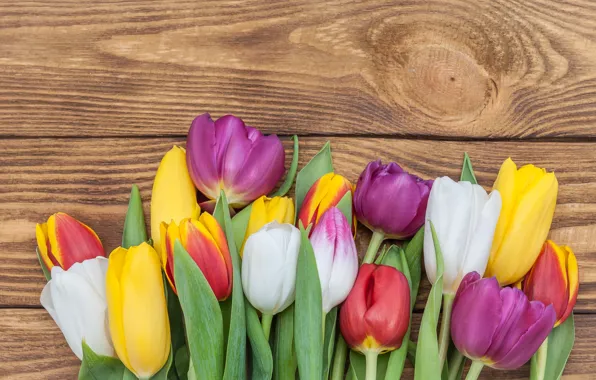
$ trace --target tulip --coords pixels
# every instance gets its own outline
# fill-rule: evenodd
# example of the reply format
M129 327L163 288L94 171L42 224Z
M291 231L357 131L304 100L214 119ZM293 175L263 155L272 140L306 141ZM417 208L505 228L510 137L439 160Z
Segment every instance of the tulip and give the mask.
M160 370L166 362L170 353L170 330L160 260L156 251L145 242L140 245L126 249L119 247L110 254L106 278L106 288L109 317L109 328L116 353L125 366L138 377L142 379L149 378Z
M292 304L295 298L295 290L297 263L300 246L301 235L299 230L291 224L280 224L274 221L266 225L249 237L245 245L242 263L242 285L246 297L253 306L263 314L263 326L266 338L268 337L272 316L282 311Z
M271 198L264 196L262 196L252 203L249 219L244 239L240 253L242 258L244 247L249 236L261 229L265 225L273 221L280 223L294 223L295 213L294 204L291 198L278 196Z
M383 265L362 264L354 285L340 311L340 326L341 332L347 343L353 349L363 353L370 351L381 353L399 348L408 329L410 317L410 291L408 282L405 276L395 268Z
M201 270L218 300L225 300L231 293L233 280L231 259L225 235L215 218L204 211L199 220L186 218L181 221L179 225L172 221L169 225L164 222L161 227L162 243L162 264L167 277L172 287L176 291L174 276L174 248L176 240L180 240L183 246Z
M175 146L165 154L159 166L155 177L152 191L151 206L151 235L157 251L161 254L161 233L160 228L162 222L168 223L173 220L176 224L185 218L197 218L200 212L200 208L197 203L196 196L196 191L187 170L186 159L186 154L185 149Z
M493 191L489 196L481 186L465 181L456 182L448 177L442 177L435 180L430 195L426 212L426 219L424 239L424 259L426 272L430 282L434 283L436 279L436 256L430 226L430 221L434 224L438 239L441 243L441 248L444 260L443 291L447 294L455 294L463 277L468 273L474 271L483 274L486 268L495 230L501 207L501 197L497 190Z
M352 191L352 184L344 177L331 172L324 175L313 184L305 196L298 215L299 220L305 228L312 224L318 223L323 214L331 207L337 206L346 193Z
M527 362L547 337L552 329L556 316L552 305L546 306L538 301L530 301L521 290L509 287L501 288L495 277L482 279L478 273L472 272L464 277L457 292L453 307L451 326L451 334L455 345L462 354L475 361L470 370L477 377L483 365L499 369L515 369Z
M353 286L358 272L358 256L350 225L342 212L337 207L333 207L324 213L319 222L314 227L310 240L314 251L322 292L323 310L325 314L345 300Z
M64 213L56 213L49 217L47 223L39 224L36 225L36 238L39 252L44 263L50 271L55 265L67 271L73 264L82 262L100 256L105 258L105 253L101 242L96 234L91 228L70 216Z
M555 323L555 327L561 324L568 318L572 311L577 299L579 285L578 274L578 266L576 258L570 247L564 246L559 246L549 239L544 244L540 254L536 262L523 282L523 290L529 299L540 301L546 305L552 304L556 313L557 319Z
M502 199L502 209L495 233L490 256L486 272L486 276L495 276L501 285L513 284L526 275L536 260L545 241L552 222L558 190L558 183L554 173L546 173L545 169L538 168L532 165L525 165L518 170L514 162L509 157L502 165L493 187L500 192Z
M114 356L114 350L107 329L107 309L105 281L105 277L108 265L108 260L102 256L86 260L81 263L75 263L66 271L56 265L51 269L52 278L43 288L40 299L42 306L46 309L63 333L70 348L81 361L83 357L82 344L83 339L95 353L106 356Z
M257 129L245 125L241 119L231 115L223 116L214 122L207 112L195 118L192 123L187 137L187 161L191 177L196 187L209 199L216 200L219 196L222 189L225 193L229 203L234 208L244 206L261 196L271 192L284 173L285 152L279 138L275 135L264 136Z

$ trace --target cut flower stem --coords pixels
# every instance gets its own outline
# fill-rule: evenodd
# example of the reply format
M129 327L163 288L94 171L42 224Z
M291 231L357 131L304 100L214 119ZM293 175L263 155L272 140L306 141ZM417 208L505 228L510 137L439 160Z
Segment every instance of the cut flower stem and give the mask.
M269 340L270 335L270 331L273 317L273 315L265 314L262 315L261 323L266 340Z
M377 370L377 362L378 354L380 354L376 351L371 351L373 350L369 351L368 351L364 354L366 359L366 373L365 380L376 380Z
M375 231L373 232L369 245L362 263L371 263L373 262L382 243L385 238L384 233Z
M476 380L479 376L484 366L484 364L480 361L473 360L471 366L466 376L466 380Z
M447 352L449 347L450 339L450 329L451 313L453 305L454 298L454 294L449 294L447 293L443 295L443 308L441 325L439 339L439 351L440 365L441 369L442 369L446 360Z

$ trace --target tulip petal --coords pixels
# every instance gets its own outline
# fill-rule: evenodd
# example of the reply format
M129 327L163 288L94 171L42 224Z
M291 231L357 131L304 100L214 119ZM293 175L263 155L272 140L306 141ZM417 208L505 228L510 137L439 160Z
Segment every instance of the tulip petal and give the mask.
M69 269L73 264L77 263L100 256L105 256L102 245L98 237L92 229L65 213L56 213L48 218L47 228L49 244L50 248L47 253L51 260L54 262L52 255L62 268Z
M372 264L363 264L360 268L354 285L340 311L340 327L342 335L350 347L359 347L367 338L368 332L363 320L368 308L367 301L367 291L373 283L372 275L376 266Z
M124 305L123 301L121 280L123 268L125 263L128 250L118 246L109 256L109 263L106 275L106 292L108 307L108 316L111 338L118 357L128 369L132 368L128 355L124 330L123 309Z
M38 248L41 256L46 266L50 272L54 265L60 265L51 252L51 248L48 235L47 222L42 224L36 224L36 239Z
M191 124L187 138L187 147L188 153L186 157L187 166L195 186L204 194L211 199L216 199L219 195L219 173L214 148L216 145L216 139L215 124L208 113L206 113L196 117Z
M570 247L565 246L560 247L568 252L567 261L568 289L569 294L568 301L565 311L562 316L558 317L558 319L555 327L564 322L568 318L572 311L576 303L579 288L578 265L576 257Z

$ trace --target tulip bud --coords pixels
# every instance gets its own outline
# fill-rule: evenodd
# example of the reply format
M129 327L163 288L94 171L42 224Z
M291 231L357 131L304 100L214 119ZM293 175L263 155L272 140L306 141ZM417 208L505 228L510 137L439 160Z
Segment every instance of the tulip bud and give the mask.
M154 181L151 200L151 236L158 253L163 254L161 251L161 235L160 226L162 222L168 223L173 220L176 224L185 218L198 218L200 211L196 198L196 191L189 175L186 163L186 154L185 149L175 146L165 154L158 168Z
M449 294L455 294L462 278L468 273L474 271L483 274L487 264L493 239L494 232L501 208L501 200L499 192L495 190L489 196L481 186L465 181L456 182L448 177L442 177L435 180L430 193L426 214L426 222L424 238L424 259L427 276L430 282L434 283L436 279L436 258L430 223L434 224L444 259L443 292Z
M310 239L314 252L322 291L323 310L325 314L345 300L353 286L358 272L358 255L350 226L343 213L335 206L325 212L313 229Z
M479 273L471 272L464 277L456 294L453 306L451 322L451 336L456 347L464 355L473 360L479 361L488 366L501 369L515 369L520 367L529 360L549 334L555 321L555 312L552 305L546 306L538 301L530 301L520 289L507 287L501 289L498 282L494 277L481 279Z
M540 254L536 262L523 282L523 290L530 300L535 300L540 301L546 305L552 304L556 313L556 318L555 327L564 322L571 313L576 302L577 298L579 285L577 260L571 248L566 246L559 246L549 239L544 244Z
M95 353L106 356L114 356L114 351L107 328L107 308L105 278L109 260L102 256L86 260L81 263L75 263L66 271L56 265L51 270L52 278L43 288L40 299L42 306L46 309L63 333L68 345L78 358L82 360L83 356L82 345L83 339Z
M204 211L199 220L191 219L183 219L178 226L175 222L169 224L163 223L161 227L162 243L162 264L167 277L172 287L176 292L174 277L174 248L176 240L180 240L183 246L201 270L218 300L225 300L231 293L233 280L231 259L225 235L215 218Z
M156 251L145 242L140 245L126 249L119 247L110 254L106 278L106 288L109 317L109 325L112 341L117 354L125 366L139 378L149 378L160 370L166 362L170 353L171 338L164 285L159 257Z
M427 203L433 180L424 180L403 170L399 165L393 162L383 166L379 159L369 163L359 178L354 194L354 210L359 221L375 232L381 233L387 238L404 239L413 235L424 225Z
M365 353L370 350L380 353L399 348L406 333L410 322L410 290L408 282L405 276L395 268L383 265L362 264L355 283L346 300L340 310L340 326L341 332L347 343L352 349Z
M242 264L242 285L246 296L250 303L263 314L272 315L279 313L294 302L297 264L301 236L299 230L290 224L280 224L274 221L266 225L257 232L251 235L246 242Z
M251 211L245 235L240 254L242 258L244 246L248 237L259 230L265 225L273 221L280 223L288 223L293 224L294 222L295 213L294 204L291 198L278 196L271 198L263 196L252 202Z
M245 125L241 119L231 115L223 116L214 122L207 112L195 118L192 123L188 134L187 143L188 154L187 161L190 174L196 187L208 198L214 200L219 197L222 189L225 193L230 205L234 207L241 207L246 205L259 197L272 191L285 172L285 152L280 140L276 135L263 136L257 129Z
M41 256L48 270L50 271L55 265L67 270L74 264L100 256L105 258L105 253L101 242L93 230L83 223L64 213L56 213L49 217L47 223L39 224L36 225L36 236L38 248Z
M538 168L533 165L525 165L518 170L514 162L509 157L502 165L493 187L500 192L502 199L502 208L495 232L488 265L486 272L486 276L495 276L501 285L513 284L526 275L536 260L545 241L552 222L558 190L558 183L554 173L546 173L545 169Z

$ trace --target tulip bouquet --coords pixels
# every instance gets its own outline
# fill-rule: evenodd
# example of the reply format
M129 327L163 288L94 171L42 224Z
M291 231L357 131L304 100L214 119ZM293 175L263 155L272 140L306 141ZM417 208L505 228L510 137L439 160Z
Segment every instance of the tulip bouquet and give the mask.
M530 361L531 380L559 379L574 342L573 308L578 294L578 265L572 249L547 239L556 203L558 184L555 175L529 164L518 169L510 158L503 163L490 194L478 184L467 153L459 182L447 177L423 179L394 163L369 162L355 185L334 170L329 142L298 172L298 139L294 136L293 157L286 173L284 148L277 135L266 136L230 114L215 121L206 113L192 121L185 148L175 146L163 156L155 176L151 196L150 233L148 237L139 189L133 185L120 245L107 256L100 239L90 227L65 213L56 213L36 228L39 261L48 281L41 294L41 303L62 331L73 353L82 361L78 379L198 379L221 380L252 379L391 380L401 378L407 360L414 366L414 379L462 379L469 360L466 379L476 379L484 366L505 370L517 368ZM411 338L413 314L424 268L431 286L415 343ZM373 233L367 250L359 255L355 242L358 221ZM295 183L294 200L286 195Z

